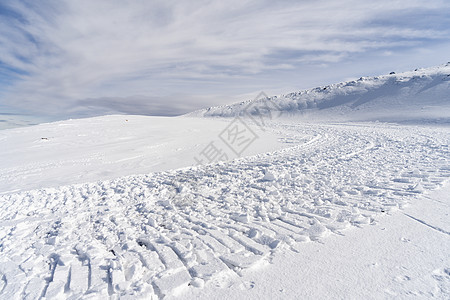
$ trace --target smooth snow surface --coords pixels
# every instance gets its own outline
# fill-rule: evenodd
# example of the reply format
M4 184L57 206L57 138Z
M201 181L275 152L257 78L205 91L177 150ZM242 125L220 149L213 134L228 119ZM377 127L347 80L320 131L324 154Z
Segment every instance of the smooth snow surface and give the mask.
M120 176L133 175L191 166L196 164L195 157L212 141L219 145L218 135L228 125L228 121L219 122L205 119L132 116L117 115L85 119L71 120L0 131L0 141L2 145L0 149L0 194L25 190L116 178ZM284 146L273 133L254 127L254 131L260 138L247 148L244 154L249 155L278 149ZM232 159L236 157L229 149L228 158ZM220 148L226 148L225 144Z

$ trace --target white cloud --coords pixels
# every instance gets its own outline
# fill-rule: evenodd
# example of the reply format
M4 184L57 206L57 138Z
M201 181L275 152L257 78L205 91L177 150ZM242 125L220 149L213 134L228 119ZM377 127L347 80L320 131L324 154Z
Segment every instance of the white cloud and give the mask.
M381 56L400 48L424 48L424 40L436 42L448 41L449 32L441 22L450 19L443 13L450 5L443 1L380 1L373 3L352 0L332 1L142 1L97 0L56 1L34 1L6 1L7 6L28 21L22 23L15 18L0 15L2 22L0 29L0 59L5 65L28 72L3 92L0 101L22 109L26 108L43 113L57 114L67 110L80 111L79 106L97 102L127 111L120 102L138 105L132 95L147 95L139 100L151 104L142 106L144 111L159 99L168 108L176 106L175 112L197 107L199 103L183 105L167 97L177 93L185 93L187 103L199 94L205 106L216 104L208 101L205 95L221 93L224 97L261 89L278 89L286 78L299 76L299 72L311 70L304 65L344 63L359 56L379 51ZM429 19L429 27L418 27L413 20L408 19L410 15L426 17L431 13L442 18L436 25ZM322 69L307 74L317 76L328 71ZM267 81L268 72L273 74L272 85ZM384 21L390 16L392 22ZM342 78L350 75L342 74Z

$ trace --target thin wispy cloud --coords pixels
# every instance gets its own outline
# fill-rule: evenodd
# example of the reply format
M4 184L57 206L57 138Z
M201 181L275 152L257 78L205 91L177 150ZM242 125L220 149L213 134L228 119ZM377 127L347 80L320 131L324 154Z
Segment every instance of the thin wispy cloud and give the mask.
M444 58L450 49L449 1L380 1L373 3L352 0L332 1L130 1L107 0L101 1L5 0L0 5L0 103L18 111L26 110L40 114L70 116L120 112L171 115L202 107L231 102L236 95L260 90L273 91L287 91L308 87L319 82L325 83L355 75L358 65L367 72L377 72L389 65L395 68L424 63L428 65L445 62Z

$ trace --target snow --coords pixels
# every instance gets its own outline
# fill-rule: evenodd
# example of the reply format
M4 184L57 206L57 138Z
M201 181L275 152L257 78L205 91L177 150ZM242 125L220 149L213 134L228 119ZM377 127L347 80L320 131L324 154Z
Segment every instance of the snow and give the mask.
M301 121L316 122L347 121L417 122L450 123L450 103L448 93L450 86L450 62L445 65L396 74L371 77L362 77L356 80L340 83L268 98L274 105L267 107L266 100L263 96L248 107L252 101L217 107L213 107L191 113L192 116L220 117L228 117L249 114L274 114L274 110L282 113L284 117L292 117L296 122Z
M422 221L447 231L450 229L448 202L450 187L448 183L442 190L435 191L424 197L419 197L401 212L397 211L388 216L379 218L378 222L372 226L367 226L354 230L347 230L343 236L333 235L329 236L324 243L303 243L300 253L286 251L275 256L270 267L247 272L246 276L235 279L230 288L223 289L212 286L210 289L194 290L186 298L214 299L218 294L225 299L392 299L421 299L425 298L448 299L450 291L450 270L448 266L450 258L449 252L450 240L448 235L412 219L406 215L411 214L422 217Z
M218 135L229 123L223 121L177 117L154 117L113 115L86 119L70 120L0 131L0 141L3 145L0 149L0 194L25 190L110 179L122 176L149 173L191 166L196 164L195 157L213 140L220 146ZM259 152L272 151L283 147L274 133L263 132L258 128L252 128L260 137L246 150L245 155L251 155ZM228 149L228 160L238 157ZM221 148L227 148L222 143Z
M387 298L429 298L448 299L450 295L450 220L449 216L450 132L444 116L448 116L448 83L442 77L448 67L417 71L424 76L417 85L410 80L415 72L384 76L376 87L370 78L367 85L354 84L370 93L378 89L386 90L382 98L373 98L359 115L352 109L345 111L355 100L351 92L339 92L347 83L327 88L332 95L321 103L334 103L330 108L345 113L339 122L328 118L332 110L316 110L312 113L321 117L312 123L305 122L305 113L297 112L266 120L264 128L254 119L244 118L245 108L226 110L242 116L237 119L218 118L113 116L67 121L1 131L0 194L0 299L176 299L195 298L206 299ZM244 124L251 134L249 147L229 149L227 159L199 165L195 158L213 141L225 152L228 129ZM391 87L401 81L406 83L400 89L407 95L416 95L397 123L361 121L367 115L390 118L399 112L395 105L386 106ZM438 105L431 119L417 118L417 108L431 103ZM207 112L222 114L224 110L212 108ZM427 92L420 91L424 84L428 86ZM339 93L342 101L334 102Z

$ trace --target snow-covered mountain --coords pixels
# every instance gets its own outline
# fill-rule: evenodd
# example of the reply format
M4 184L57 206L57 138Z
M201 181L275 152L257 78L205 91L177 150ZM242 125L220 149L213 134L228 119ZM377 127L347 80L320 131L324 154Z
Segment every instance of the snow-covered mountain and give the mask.
M308 121L320 120L343 121L417 121L436 120L447 123L450 119L450 62L445 65L396 74L383 75L374 77L362 77L357 80L350 81L324 86L283 95L264 98L228 105L208 108L191 113L190 116L218 117L230 117L249 114L253 115L262 114L268 114L278 110L285 116L292 116Z

